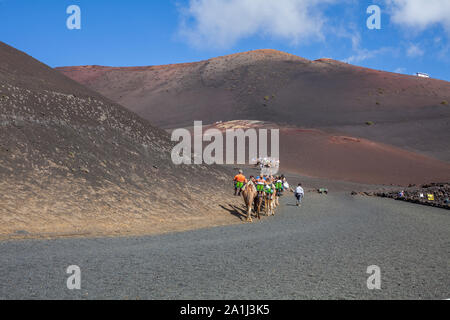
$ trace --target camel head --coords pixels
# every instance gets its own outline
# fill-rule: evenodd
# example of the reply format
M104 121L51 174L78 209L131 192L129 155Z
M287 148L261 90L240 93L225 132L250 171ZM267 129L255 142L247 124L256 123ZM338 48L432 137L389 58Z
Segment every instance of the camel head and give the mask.
M252 185L254 188L254 184L250 179L244 186L242 189L242 191L246 191L247 187L251 187Z

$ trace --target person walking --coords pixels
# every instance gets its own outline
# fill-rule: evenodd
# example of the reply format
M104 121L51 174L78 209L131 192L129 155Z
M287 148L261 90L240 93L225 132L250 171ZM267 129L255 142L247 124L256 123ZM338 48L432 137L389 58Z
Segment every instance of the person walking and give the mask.
M304 190L301 183L299 183L296 189L294 194L296 198L296 204L299 208L301 205L301 203L303 199L304 195Z

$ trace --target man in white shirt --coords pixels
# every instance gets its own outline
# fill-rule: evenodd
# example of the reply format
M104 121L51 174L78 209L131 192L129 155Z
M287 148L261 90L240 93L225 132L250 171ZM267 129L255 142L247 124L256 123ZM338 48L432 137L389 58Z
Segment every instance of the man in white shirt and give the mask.
M296 189L294 194L296 198L297 202L296 203L297 206L300 206L303 198L304 196L304 191L301 183L299 183Z

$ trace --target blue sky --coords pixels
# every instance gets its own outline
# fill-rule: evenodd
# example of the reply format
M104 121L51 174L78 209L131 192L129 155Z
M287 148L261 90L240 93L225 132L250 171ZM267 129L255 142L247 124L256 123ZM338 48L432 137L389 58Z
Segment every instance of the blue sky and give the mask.
M273 48L311 59L327 57L370 68L409 74L425 71L433 77L450 81L450 0L340 0L140 0L118 1L94 0L0 0L0 40L21 50L51 66L86 65L135 66L190 62L252 49ZM66 8L70 5L78 5L81 9L81 30L69 30L66 26L67 15ZM366 25L368 7L373 4L381 7L381 30L369 30Z

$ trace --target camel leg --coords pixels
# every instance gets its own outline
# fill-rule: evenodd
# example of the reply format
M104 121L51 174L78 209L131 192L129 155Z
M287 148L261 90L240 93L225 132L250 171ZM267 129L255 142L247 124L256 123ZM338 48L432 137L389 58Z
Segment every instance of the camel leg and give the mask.
M258 218L260 221L261 217L261 209L262 199L258 199L258 207L257 205Z
M255 197L253 203L253 208L255 209L253 209L257 218L260 219L258 209L258 199L259 198Z
M271 216L272 214L272 202L270 199L268 202L268 210L269 214L267 215Z
M274 199L273 201L272 204L273 202L272 209L272 214L274 217L275 213L276 203Z
M272 194L270 202L270 211L272 216L274 216L275 202L274 196Z
M247 222L253 222L251 215L252 210L252 206L250 203L247 207Z

